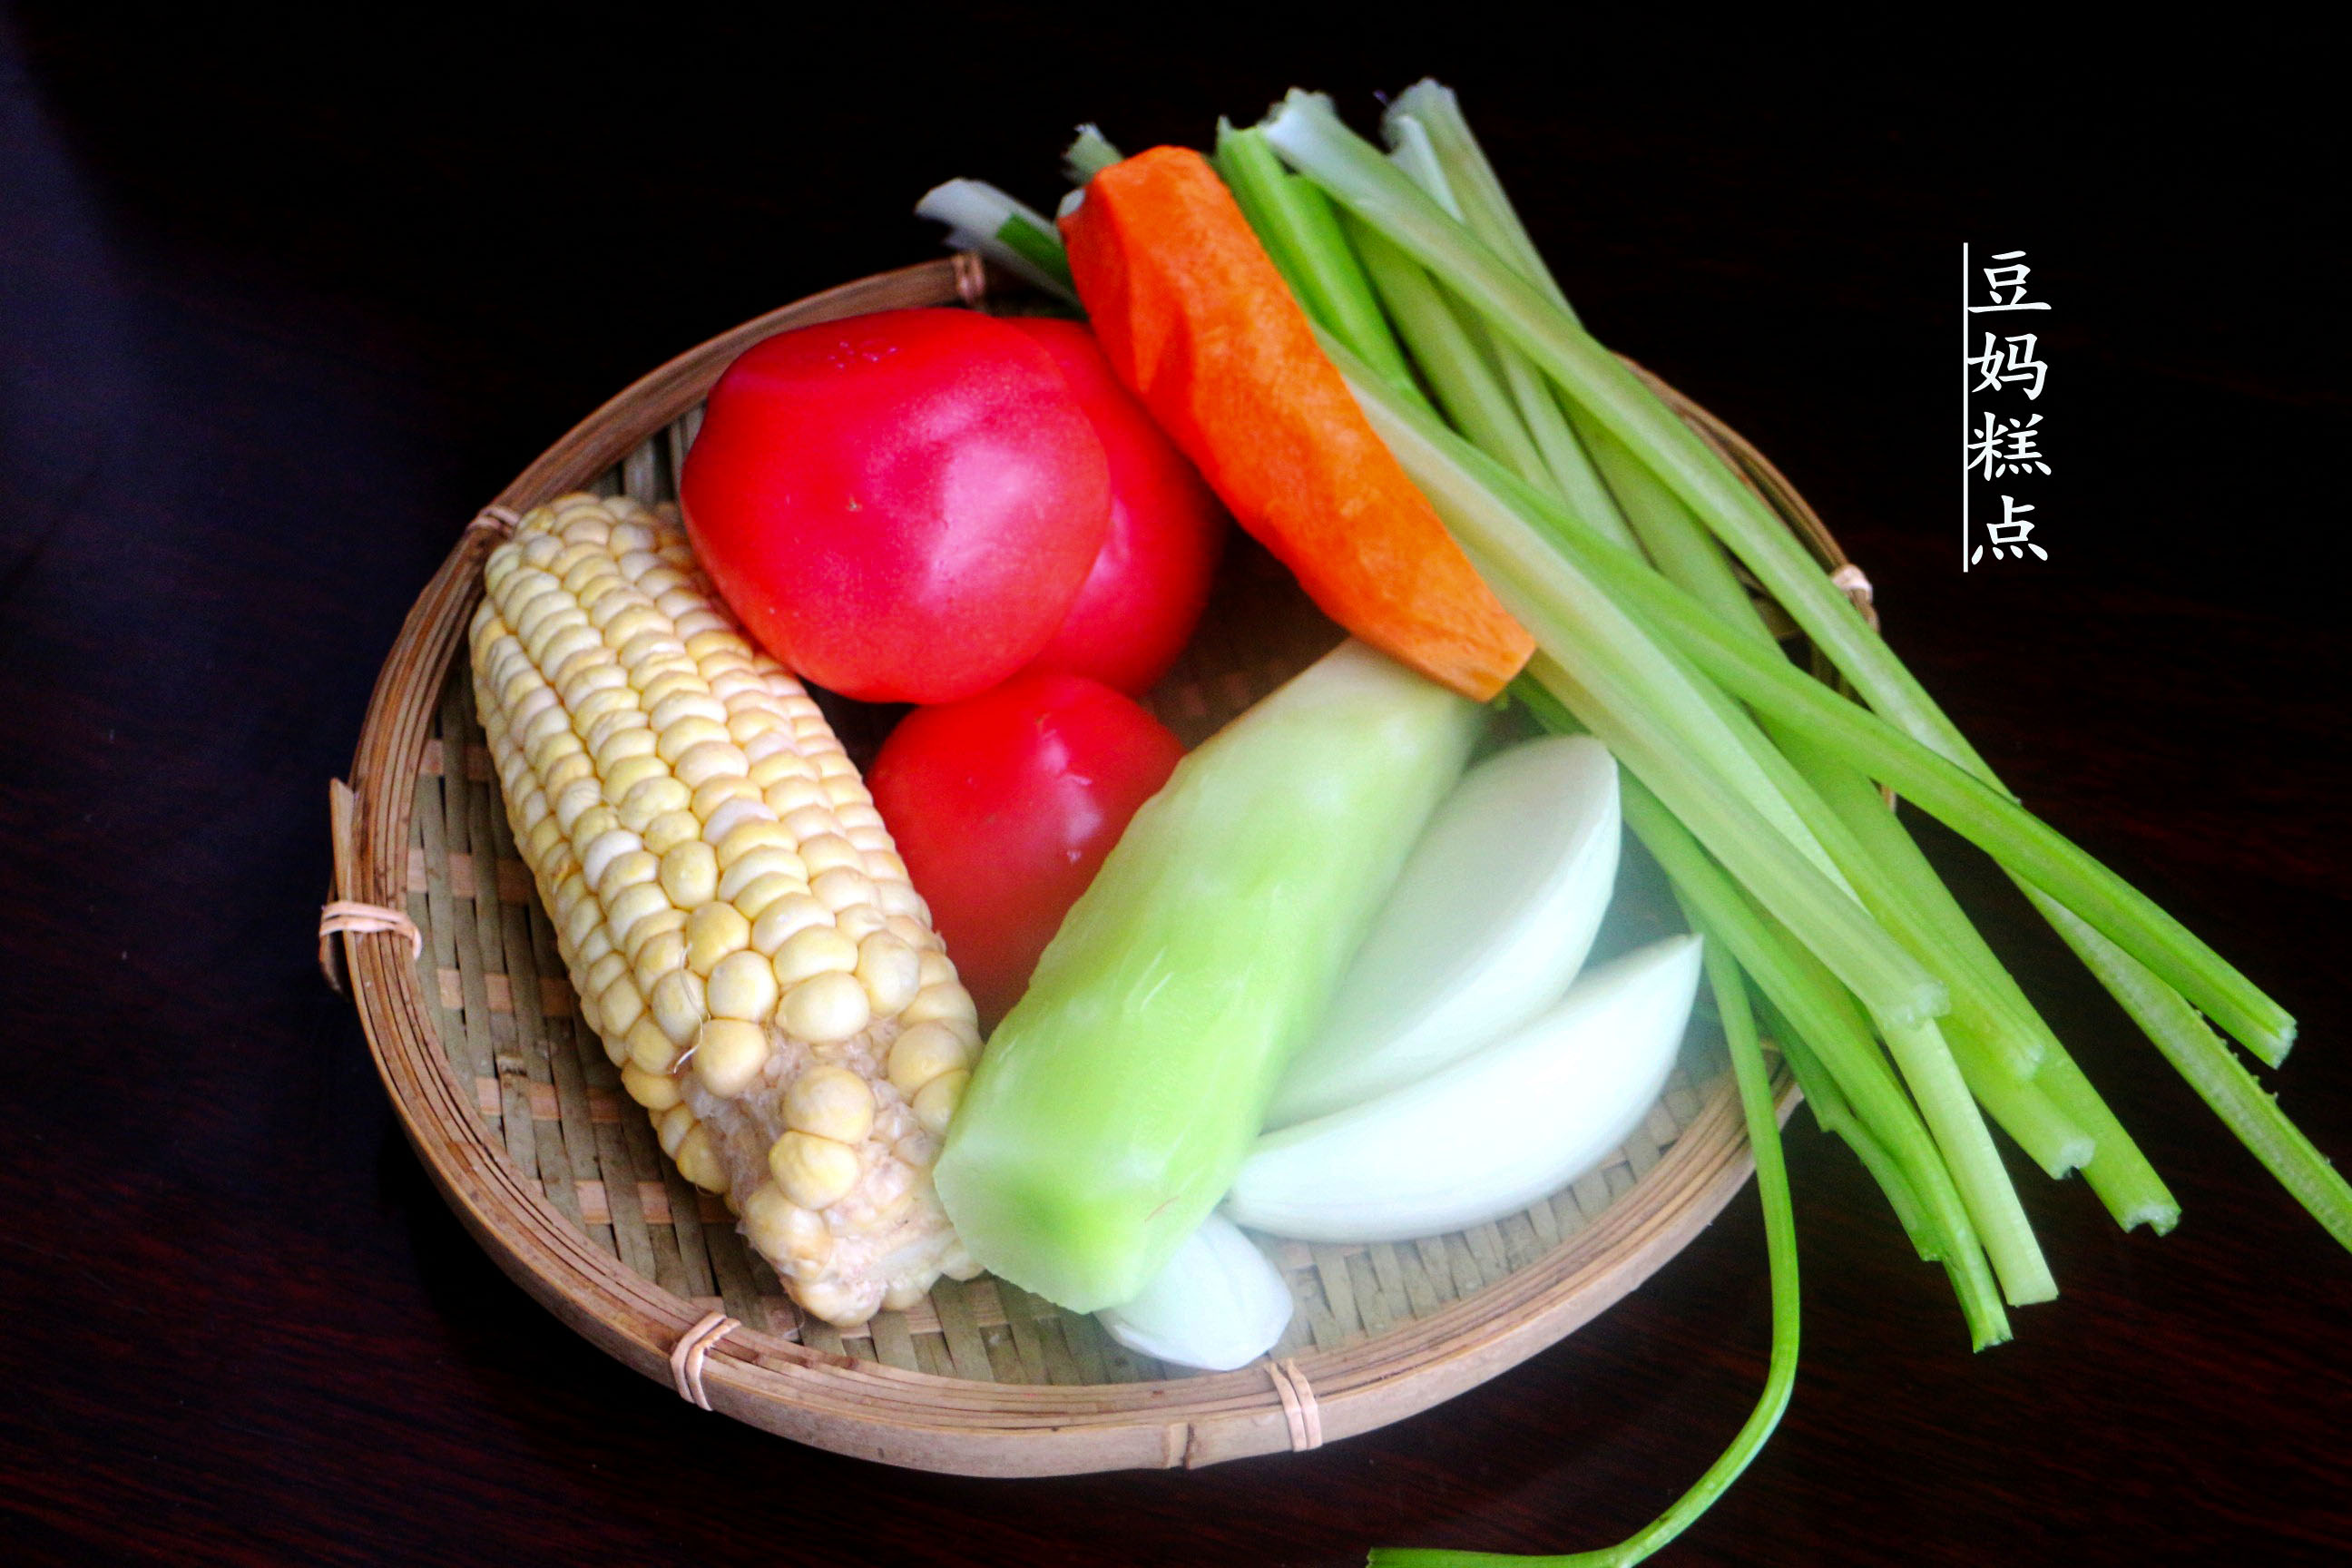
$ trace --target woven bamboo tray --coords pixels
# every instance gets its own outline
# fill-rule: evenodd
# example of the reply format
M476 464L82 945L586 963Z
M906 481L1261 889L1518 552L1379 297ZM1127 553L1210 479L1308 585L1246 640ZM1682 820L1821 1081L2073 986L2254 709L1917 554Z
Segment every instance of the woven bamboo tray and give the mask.
M1187 1374L1124 1351L1096 1325L996 1280L941 1281L925 1303L846 1333L800 1315L716 1199L698 1194L672 1169L578 1010L501 808L459 649L496 526L469 526L412 609L377 682L349 783L331 788L335 898L405 911L423 941L383 931L322 939L322 963L343 963L377 1065L411 1143L457 1214L507 1273L574 1330L625 1363L753 1426L814 1446L893 1464L966 1474L1035 1475L1210 1463L1344 1438L1425 1409L1507 1369L1572 1331L1643 1280L1714 1217L1753 1172L1736 1095L1719 1053L1692 1047L1643 1127L1600 1169L1527 1212L1465 1232L1399 1246L1331 1247L1265 1240L1291 1282L1299 1310L1269 1361L1229 1374ZM638 382L574 428L502 491L484 517L513 513L574 489L667 500L709 387L737 353L769 334L817 321L881 309L982 302L995 277L960 257L865 279L778 310L698 346ZM1190 744L1335 642L1339 635L1262 553L1238 539L1208 624L1152 704ZM1653 383L1865 604L1868 592L1808 507L1759 454L1701 409ZM698 1383L679 1376L672 1352L718 1311L740 1321L699 1359ZM871 716L834 709L852 756L877 739ZM1784 1118L1795 1095L1778 1083Z

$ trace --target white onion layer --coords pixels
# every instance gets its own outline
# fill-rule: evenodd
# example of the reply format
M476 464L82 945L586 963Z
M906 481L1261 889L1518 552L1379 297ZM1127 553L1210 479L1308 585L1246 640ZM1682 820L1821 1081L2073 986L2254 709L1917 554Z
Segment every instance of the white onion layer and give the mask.
M1621 837L1616 764L1603 745L1588 736L1542 738L1505 751L1472 768L1433 815L1348 972L1323 1027L1286 1068L1264 1124L1276 1129L1340 1110L1422 1079L1519 1028L1562 998L1585 959L1613 891Z
M1202 1370L1230 1371L1247 1364L1273 1348L1292 1317L1293 1300L1282 1274L1234 1225L1213 1213L1178 1248L1168 1264L1136 1300L1097 1313L1099 1320L1119 1344L1156 1359Z
M1639 1124L1659 1095L1676 1058L1700 976L1700 938L1685 935L1655 943L1584 975L1559 1005L1517 1033L1429 1077L1361 1104L1263 1136L1240 1170L1222 1212L1252 1229L1308 1241L1371 1242L1415 1239L1486 1223L1525 1207L1595 1168Z

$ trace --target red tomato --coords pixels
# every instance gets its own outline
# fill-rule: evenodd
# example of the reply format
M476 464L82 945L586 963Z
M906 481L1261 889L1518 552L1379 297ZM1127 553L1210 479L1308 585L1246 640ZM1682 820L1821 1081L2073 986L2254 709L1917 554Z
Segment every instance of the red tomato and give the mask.
M1022 994L1039 956L1139 807L1163 784L1184 752L1179 741L1140 706L1099 682L1061 673L1028 673L962 702L915 710L892 732L867 774L866 784L957 969L987 1021L1000 1017Z
M1055 634L1101 549L1108 521L1108 476L1102 443L1051 356L1021 330L972 311L940 309L881 312L798 329L761 342L740 356L716 384L679 484L688 537L715 584L751 632L778 659L814 682L853 698L886 701L946 701L983 690L1029 663Z
M1141 694L1165 674L1189 641L1210 595L1211 581L1227 533L1228 514L1199 473L1115 375L1088 328L1068 321L1029 317L1009 321L1052 353L1102 442L1108 462L1110 512L1108 535L1061 628L1030 668L1086 675L1132 694Z

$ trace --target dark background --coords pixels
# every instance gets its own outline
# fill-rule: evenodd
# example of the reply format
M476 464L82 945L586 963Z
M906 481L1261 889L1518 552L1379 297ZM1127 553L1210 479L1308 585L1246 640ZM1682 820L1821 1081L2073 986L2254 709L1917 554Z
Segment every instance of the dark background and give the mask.
M2064 42L2025 22L1953 13L1946 40L1661 19L1541 37L1457 7L1402 26L1330 9L1316 39L1279 17L1095 8L686 19L286 23L20 5L0 16L0 1004L10 1026L0 1077L0 1549L13 1561L1351 1563L1373 1542L1555 1551L1615 1541L1654 1514L1718 1452L1761 1383L1768 1296L1752 1196L1603 1320L1504 1379L1426 1415L1315 1454L1202 1471L1010 1483L906 1474L816 1453L699 1413L602 1358L511 1287L458 1230L398 1135L352 1013L318 983L309 937L327 874L323 782L346 769L377 664L409 602L475 508L591 406L670 353L793 296L935 253L910 205L939 179L970 174L1050 205L1059 146L1084 118L1131 150L1250 117L1294 81L1328 89L1364 125L1380 90L1432 72L1454 83L1534 230L1596 331L1728 418L1778 460L1878 583L1890 637L2027 801L2160 899L2304 1016L2305 1042L2273 1085L2322 1148L2352 1156L2352 1073L2344 1067L2345 635L2323 543L2346 523L2342 119L2317 40L2231 18L2228 37ZM1972 1357L1939 1272L1917 1264L1855 1164L1798 1114L1790 1140L1805 1281L1805 1362L1791 1413L1752 1471L1665 1559L1695 1563L2340 1562L2351 1552L2352 1261L2259 1172L1998 880L1942 838L1937 856L2187 1205L2174 1237L2119 1236L2081 1184L2021 1181L2064 1296L2016 1316L2019 1342ZM2042 563L1958 573L1955 301L1960 242L2031 251L2047 352Z

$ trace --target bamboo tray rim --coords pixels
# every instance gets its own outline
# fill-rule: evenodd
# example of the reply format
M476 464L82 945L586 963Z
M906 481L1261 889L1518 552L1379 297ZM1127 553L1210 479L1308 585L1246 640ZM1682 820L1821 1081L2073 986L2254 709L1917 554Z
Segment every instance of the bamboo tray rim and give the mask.
M1065 1384L978 1382L889 1366L740 1327L709 1351L700 1379L711 1407L793 1439L885 1462L964 1474L1020 1475L1202 1464L1302 1446L1267 1364L1162 1382ZM403 907L415 778L425 756L434 708L504 520L585 482L694 406L738 353L792 326L877 309L980 301L991 280L972 258L959 255L852 281L764 313L672 359L610 399L521 471L464 531L412 607L375 683L348 784L331 786L335 899ZM1336 1349L1302 1351L1290 1364L1308 1383L1326 1440L1367 1431L1452 1397L1553 1343L1628 1293L1717 1215L1754 1171L1735 1094L1726 1073L1659 1162L1589 1225L1531 1262L1439 1310ZM404 936L346 931L340 949L372 1055L405 1135L454 1213L504 1271L575 1331L641 1374L670 1384L672 1349L703 1320L702 1310L600 1250L488 1136L454 1074ZM1866 610L1869 592L1809 507L1754 448L1703 410L1643 372L1791 527ZM1775 1084L1782 1121L1798 1097L1784 1070Z

